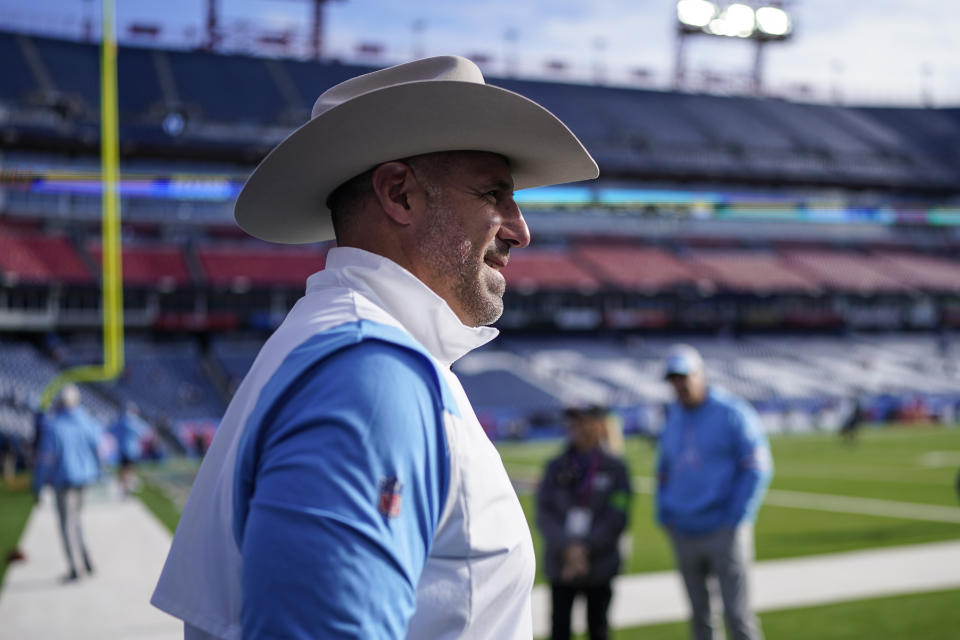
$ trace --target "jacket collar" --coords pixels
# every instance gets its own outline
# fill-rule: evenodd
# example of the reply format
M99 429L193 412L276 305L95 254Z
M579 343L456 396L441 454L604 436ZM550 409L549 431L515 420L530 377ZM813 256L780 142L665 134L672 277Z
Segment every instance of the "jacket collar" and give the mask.
M429 353L446 368L468 352L494 339L500 333L492 327L469 327L463 324L445 301L411 273L396 263L384 257L364 250L347 247L336 247L328 251L325 270L312 275L307 281L307 293L329 285L329 279L334 278L338 284L355 290L388 313L407 331L426 348Z

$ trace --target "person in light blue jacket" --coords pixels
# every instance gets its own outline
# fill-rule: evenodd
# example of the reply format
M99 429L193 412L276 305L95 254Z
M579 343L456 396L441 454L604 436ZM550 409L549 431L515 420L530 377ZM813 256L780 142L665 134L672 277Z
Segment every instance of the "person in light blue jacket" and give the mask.
M88 574L93 574L93 566L83 537L81 518L85 487L98 479L101 471L98 449L103 430L101 425L80 406L80 391L75 385L67 385L62 390L50 415L41 417L44 426L40 431L33 481L35 499L39 502L40 492L45 484L50 484L54 490L62 540L68 563L69 572L64 580L73 581L79 578L76 560L78 553Z
M659 522L668 532L692 608L691 633L696 640L714 639L714 628L707 578L715 574L720 587L726 621L731 637L737 640L755 640L763 637L759 622L750 609L748 590L748 570L754 554L753 523L773 473L772 459L767 438L757 414L746 401L718 387L707 385L703 359L695 349L686 345L676 345L667 360L665 376L676 392L677 402L669 407L664 429L660 437L657 473L656 515Z
M108 430L115 440L117 451L117 461L119 469L119 479L124 495L129 495L135 487L136 479L134 473L134 466L143 456L143 443L150 435L153 429L140 417L138 407L134 402L128 402L124 411L111 425Z

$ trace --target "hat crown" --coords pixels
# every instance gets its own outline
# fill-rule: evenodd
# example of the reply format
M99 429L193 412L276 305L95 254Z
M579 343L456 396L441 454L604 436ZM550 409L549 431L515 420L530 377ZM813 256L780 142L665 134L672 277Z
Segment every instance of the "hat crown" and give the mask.
M312 109L311 119L316 117L343 103L351 100L361 95L389 87L411 82L438 81L453 81L486 84L478 66L468 59L458 56L439 56L424 59L383 69L352 78L332 87L319 96Z
M687 375L704 368L704 363L701 355L698 350L691 346L680 344L672 347L666 360L666 375L677 374Z

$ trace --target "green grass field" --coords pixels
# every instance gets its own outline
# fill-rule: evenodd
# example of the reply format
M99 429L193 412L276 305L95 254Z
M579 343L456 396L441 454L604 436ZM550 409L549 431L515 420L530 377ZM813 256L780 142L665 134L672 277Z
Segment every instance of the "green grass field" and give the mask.
M856 447L843 446L834 434L813 434L775 437L771 442L775 463L775 474L771 489L774 494L779 490L874 499L957 508L958 500L954 484L960 461L960 429L925 428L865 429ZM960 522L944 522L776 506L767 503L760 510L756 530L757 558L763 560L960 538ZM628 439L625 454L633 477L636 494L632 509L630 526L634 549L624 572L637 573L670 569L673 565L667 540L654 521L650 478L653 474L655 451L644 441ZM559 442L509 444L500 447L504 463L521 488L521 498L539 551L540 541L534 525L533 495L529 494L547 459L560 451Z
M867 638L889 640L956 640L960 633L960 590L935 592L848 602L821 606L763 613L759 616L766 637L772 640L858 640ZM687 640L689 636L687 623L671 623L617 630L612 636L616 640Z
M843 446L833 434L778 436L771 440L776 467L770 502L779 490L824 496L844 496L953 509L960 513L955 485L960 459L960 428L903 428L865 429L856 448ZM851 602L761 614L767 638L782 640L878 638L897 640L960 638L960 591L955 590ZM761 508L756 530L757 556L761 560L960 538L960 523L777 506L768 502ZM628 440L626 453L637 491L631 514L633 553L624 572L637 573L672 569L672 558L665 538L653 521L649 479L654 465L654 450L644 441ZM198 464L194 460L175 459L161 465L141 465L140 472L145 484L137 494L158 518L173 532ZM539 554L540 540L533 522L533 497L531 492L547 459L561 450L558 441L500 445L501 456L519 488ZM0 549L4 554L16 546L33 504L25 475L10 485L0 485ZM620 639L662 640L687 638L686 624L677 623L618 630L613 637ZM6 567L4 558L0 558L0 582Z
M9 481L0 480L0 584L1 586L7 569L9 555L17 546L34 503L29 477L25 475L17 475Z
M960 514L955 484L960 458L960 428L902 428L865 429L856 447L843 446L835 434L780 435L771 440L776 467L770 502L779 490L953 508ZM828 640L876 638L895 640L960 638L960 591L944 591L765 613L760 615L767 637L773 640ZM768 502L762 507L755 530L758 560L792 557L960 538L960 523L777 506ZM655 452L644 440L628 440L625 454L636 484L631 516L633 551L624 572L638 573L673 569L672 557L665 537L654 522L650 489ZM174 460L160 467L140 467L146 483L139 496L172 532L197 464L190 460ZM542 544L534 523L532 491L547 459L560 451L559 441L500 445L502 457L518 487L539 555ZM618 639L659 640L687 638L687 627L683 622L618 630L613 636Z

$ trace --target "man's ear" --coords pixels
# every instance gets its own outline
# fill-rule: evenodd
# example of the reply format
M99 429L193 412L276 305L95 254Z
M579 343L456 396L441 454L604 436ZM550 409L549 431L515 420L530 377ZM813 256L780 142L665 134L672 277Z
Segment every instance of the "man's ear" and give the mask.
M412 200L415 201L415 191L419 186L415 176L410 167L404 163L396 161L390 161L382 164L375 168L372 178L372 184L375 195L383 211L396 223L405 226L410 224L415 218L412 208Z

